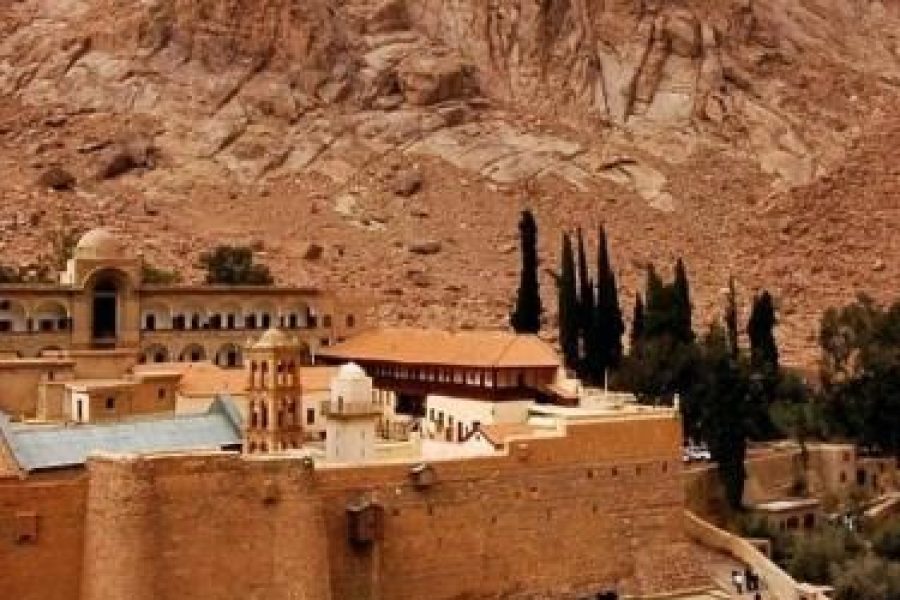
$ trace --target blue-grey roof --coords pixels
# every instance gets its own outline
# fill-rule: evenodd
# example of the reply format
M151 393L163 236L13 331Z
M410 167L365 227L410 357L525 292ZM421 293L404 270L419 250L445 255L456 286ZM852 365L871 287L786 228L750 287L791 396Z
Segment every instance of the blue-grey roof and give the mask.
M216 450L240 444L242 440L242 423L239 411L230 398L218 397L206 413L159 418L92 424L59 425L49 426L12 423L7 415L0 412L0 433L5 439L20 467L26 471L81 466L90 454L98 451L118 453L147 453L198 450Z

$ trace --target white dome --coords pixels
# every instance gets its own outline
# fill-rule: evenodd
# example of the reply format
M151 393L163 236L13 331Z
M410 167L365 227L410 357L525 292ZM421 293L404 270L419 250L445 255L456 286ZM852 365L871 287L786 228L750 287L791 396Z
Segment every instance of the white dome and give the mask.
M79 241L75 248L74 253L76 257L81 258L95 259L106 258L121 258L127 254L127 249L118 237L108 230L101 228L88 231Z
M367 377L365 372L358 364L350 362L341 366L338 371L338 378L343 379L358 379Z

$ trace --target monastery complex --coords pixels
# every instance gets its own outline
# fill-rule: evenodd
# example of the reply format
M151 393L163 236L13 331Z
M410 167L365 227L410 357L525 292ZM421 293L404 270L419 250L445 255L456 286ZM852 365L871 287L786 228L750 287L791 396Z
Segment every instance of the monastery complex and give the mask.
M705 598L716 586L708 566L709 546L727 544L728 536L694 516L712 514L722 497L711 468L685 467L679 409L642 406L630 396L589 389L567 376L554 349L536 337L503 332L376 328L364 322L365 305L322 290L267 287L160 287L141 284L142 260L105 230L86 234L56 286L0 286L0 598L22 600L230 600L235 598L327 600ZM803 467L795 449L754 455L749 466L748 495L778 526L795 529L822 517L817 504L779 502L801 468L814 488L845 496L860 484L882 491L897 486L896 465L859 459L851 447L815 446Z

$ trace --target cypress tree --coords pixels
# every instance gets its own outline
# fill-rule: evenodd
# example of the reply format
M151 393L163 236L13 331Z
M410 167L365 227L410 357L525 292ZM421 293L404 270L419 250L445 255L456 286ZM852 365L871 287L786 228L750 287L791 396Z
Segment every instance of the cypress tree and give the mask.
M763 291L761 295L757 296L754 300L747 330L750 339L751 353L751 365L754 371L774 376L779 370L779 353L774 335L774 329L777 324L777 320L773 297L768 291Z
M736 360L739 356L739 341L738 320L737 297L734 279L733 276L729 278L729 282L725 320L729 347L732 358Z
M644 333L646 339L664 336L670 332L671 308L670 296L671 288L664 285L652 264L647 266L644 313Z
M636 356L640 354L642 342L644 335L644 306L642 297L640 293L636 293L632 322L630 340L630 353Z
M576 274L575 260L570 236L564 232L562 239L561 266L558 284L559 314L559 338L566 366L570 368L576 368L579 360L579 309L577 297Z
M594 315L596 343L596 375L599 379L604 376L607 370L616 368L620 365L623 352L621 339L625 329L618 297L616 278L611 266L608 249L608 244L605 231L601 226L598 237L597 299Z
M586 345L594 314L595 297L594 296L594 287L590 275L590 271L586 255L582 231L579 227L577 234L578 242L578 271L579 293L578 299L579 309L579 327L581 335L585 338Z
M678 341L689 343L693 342L694 338L692 323L690 292L686 269L683 261L680 257L676 262L675 277L672 290L673 294L673 334Z
M511 324L516 333L537 333L540 329L540 322L542 310L537 269L538 265L537 246L537 225L531 210L524 210L519 225L522 260L521 275L515 308L511 316Z

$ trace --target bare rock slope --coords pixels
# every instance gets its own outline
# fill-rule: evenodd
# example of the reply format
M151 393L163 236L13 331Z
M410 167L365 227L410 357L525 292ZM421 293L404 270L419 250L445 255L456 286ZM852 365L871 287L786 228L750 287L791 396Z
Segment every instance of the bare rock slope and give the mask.
M893 229L900 220L896 155L900 85L900 5L890 0L417 0L24 0L0 5L0 225L6 262L34 263L52 253L52 239L99 222L115 225L146 246L150 260L190 271L196 252L223 241L256 243L284 281L322 283L373 294L384 322L502 325L516 280L515 218L522 206L533 206L540 219L545 266L552 270L561 228L607 224L627 297L639 286L643 265L684 255L694 275L698 308L706 320L719 312L721 287L733 272L746 295L763 285L781 298L788 357L809 364L819 311L864 290L884 298L896 292L900 254ZM552 315L552 279L544 285Z

